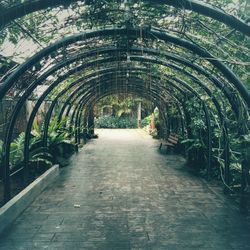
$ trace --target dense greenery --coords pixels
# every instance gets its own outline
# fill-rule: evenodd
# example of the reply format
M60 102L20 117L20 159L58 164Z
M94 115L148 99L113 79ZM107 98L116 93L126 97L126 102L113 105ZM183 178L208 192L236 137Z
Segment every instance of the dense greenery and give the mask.
M132 19L130 20L134 25L141 26L155 26L168 29L170 32L185 38L205 48L218 57L227 64L233 67L234 71L241 76L242 80L249 86L250 80L248 72L249 66L249 39L236 32L232 32L229 28L209 18L196 13L173 8L165 5L160 6L146 1L136 1L130 6ZM14 22L1 32L0 39L0 44L4 44L1 49L4 51L8 47L7 42L17 46L24 40L28 40L34 44L34 49L40 48L54 41L63 36L71 34L73 30L77 32L96 27L106 27L109 25L124 25L124 8L120 1L110 1L97 0L88 5L83 2L79 1L68 6L68 12L64 7L60 7L50 10L46 10L33 13L19 19ZM248 0L211 0L209 3L244 20L248 20L250 11L250 5ZM22 57L31 53L27 51L25 54L20 50L15 50L12 56L13 59L17 58L26 59ZM7 0L0 3L2 7L8 7L19 2L18 0L12 1ZM192 56L182 49L178 48L179 52L184 53L188 57ZM159 43L159 47L163 46L166 50L168 46Z
M66 120L64 119L58 124L57 119L53 119L50 124L48 132L48 145L46 146L43 145L42 136L42 132L38 125L36 119L33 125L33 128L31 136L31 140L29 148L29 168L31 172L35 175L44 171L50 167L54 164L58 164L61 166L66 166L68 162L68 158L75 152L75 147L71 140L71 137L68 131L65 127ZM21 133L11 144L10 151L10 170L14 171L24 166L24 151L25 133ZM3 143L0 139L0 150L2 150ZM1 155L3 153L0 151Z
M120 117L104 116L97 119L96 119L95 123L95 127L98 128L136 128L138 127L137 120L138 119L126 117L124 118Z
M241 183L242 162L250 163L249 154L249 115L247 106L233 84L206 58L201 57L180 46L150 38L150 29L152 26L165 30L170 34L186 40L212 54L218 62L222 62L237 75L247 89L250 89L250 41L248 37L215 20L192 11L188 11L181 8L174 8L164 4L158 5L151 1L135 1L129 4L129 12L124 6L123 1L111 1L97 0L95 1L79 1L67 6L62 6L32 13L16 20L4 28L0 35L0 55L4 55L6 65L12 65L12 61L22 62L38 51L59 39L88 29L109 27L111 25L122 27L129 25L142 29L147 28L149 32L144 38L141 33L137 39L120 36L113 34L104 38L98 37L63 47L39 62L33 67L27 70L26 75L18 81L8 95L14 95L18 98L23 95L23 90L43 73L57 64L92 49L96 49L97 53L87 59L91 61L98 59L104 59L113 56L112 60L104 65L97 62L94 66L74 73L55 89L47 99L52 100L73 82L78 79L94 73L98 70L112 67L116 67L117 71L126 69L126 80L122 80L125 86L131 76L129 69L135 67L145 67L147 71L136 75L130 83L134 87L133 81L139 79L144 82L149 100L145 101L141 98L124 94L114 95L101 99L95 108L96 122L96 127L119 128L136 126L137 103L142 102L143 112L142 126L150 124L152 116L148 117L153 111L154 106L160 106L162 117L154 117L156 126L155 135L166 138L171 132L178 134L181 143L185 148L189 164L199 173L204 174L208 160L208 142L207 138L208 128L211 128L212 152L212 165L214 177L222 179L225 173L224 159L225 149L224 137L226 132L229 138L230 178L230 190L237 189ZM44 164L49 166L55 162L64 162L65 153L74 151L70 140L72 131L65 129L65 124L57 124L56 119L51 122L48 146L44 148L41 144L41 129L34 127L30 148L30 162L31 166ZM249 23L250 9L250 2L246 0L212 0L206 2ZM22 164L24 135L22 134L11 143L11 166ZM210 75L209 77L201 74L192 67L170 59L166 60L164 55L160 53L157 57L146 53L145 48L152 49L183 58L200 67ZM65 67L46 79L46 86L60 77L67 71L86 63L85 58ZM116 52L114 55L98 54L98 48L108 47L125 48L125 53ZM129 58L137 55L155 60L165 60L163 64L134 61ZM5 0L0 3L0 10L24 2L20 0ZM101 117L101 108L106 105L111 105L112 109L111 117ZM98 82L102 83L98 75L92 91L97 96L103 91ZM69 91L58 101L59 105L55 107L54 115L58 117L59 108L70 95ZM246 191L250 191L249 166L245 175L247 180ZM222 83L222 87L218 89L212 76ZM215 98L220 106L221 118L214 102ZM162 96L164 100L155 100L157 94ZM33 91L32 98L36 99L39 95ZM139 50L135 53L129 50L135 47ZM209 118L210 124L206 122L206 114ZM189 87L183 87L182 81ZM77 107L77 103L73 103L73 108ZM198 79L205 87L198 84ZM212 92L212 98L207 92ZM208 111L205 115L205 106ZM225 88L229 94L224 93ZM127 88L122 88L125 93ZM166 65L172 63L172 67Z
M50 125L48 131L48 147L47 145L48 150L52 156L53 162L53 164L57 163L61 165L62 166L67 165L67 159L71 156L75 149L74 143L73 143L71 138L73 134L72 130L70 134L69 132L69 128L67 126L67 119L63 118L61 122L58 122L57 118L56 117L51 120ZM35 137L34 137L37 142L40 142L42 138L42 134L41 131L38 126L35 126L36 122L33 127L34 128L32 132Z
M138 116L138 104L141 103L142 110L142 119L153 109L153 104L149 101L130 94L127 95L119 94L116 95L111 95L106 97L102 99L96 104L95 109L95 117L96 115L95 126L97 128L138 128L137 114ZM108 105L109 114L103 114L104 108Z
M102 115L102 111L104 106L108 105L112 110L112 114L110 115L117 117L130 117L137 118L138 104L141 103L142 109L142 116L143 118L149 114L152 109L153 111L153 106L152 102L143 98L141 98L137 96L129 94L118 94L114 95L111 95L101 99L96 105L95 108L95 116L98 117Z

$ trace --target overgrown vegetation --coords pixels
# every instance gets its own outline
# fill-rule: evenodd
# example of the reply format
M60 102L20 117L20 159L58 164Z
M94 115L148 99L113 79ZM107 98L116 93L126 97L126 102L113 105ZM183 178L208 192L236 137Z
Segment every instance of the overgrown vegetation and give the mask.
M95 124L95 128L138 128L138 106L140 102L142 107L141 112L143 119L149 113L153 106L151 102L133 95L128 94L128 95L119 94L117 95L111 95L100 100L95 107L95 117L96 115Z
M124 118L118 117L104 116L95 120L95 127L98 128L136 128L138 127L137 120L138 119L126 117Z
M67 166L69 157L75 152L75 146L71 139L71 134L68 133L68 129L65 127L66 123L66 119L64 119L58 123L57 118L53 118L50 124L48 131L48 146L43 145L43 137L42 128L39 128L36 119L33 125L33 129L31 135L31 141L29 147L29 159L28 166L32 175L36 175L41 173L48 169L54 164L58 164L61 166ZM24 151L25 133L21 133L10 145L10 169L12 172L24 167ZM2 156L3 141L0 140L0 153ZM0 165L2 164L0 161Z
M35 12L15 20L4 28L0 35L0 54L5 56L1 59L9 74L14 70L13 61L22 62L36 52L63 37L92 28L122 27L129 24L140 31L137 38L120 36L116 33L109 36L87 39L59 49L40 61L26 72L25 76L17 80L14 87L8 93L17 99L23 94L23 90L48 69L65 60L74 58L94 48L98 51L88 58L81 59L63 68L51 76L47 78L45 85L49 85L56 79L62 77L65 72L97 59L112 58L105 66L96 62L94 66L75 72L54 90L50 96L51 100L76 80L94 73L98 70L116 67L116 85L112 87L117 90L119 81L123 82L123 92L127 92L127 87L141 94L141 89L136 89L135 82L139 79L145 86L145 94L150 98L146 101L141 98L124 94L103 98L96 106L96 127L117 128L137 127L136 119L138 103L142 101L142 126L149 125L154 119L154 127L151 132L156 137L166 137L171 133L176 133L185 149L189 164L197 173L204 174L208 163L208 133L211 128L212 162L213 177L223 179L225 174L225 133L229 140L230 182L230 191L238 190L244 181L243 189L249 193L249 176L249 116L247 104L231 81L207 59L176 44L152 38L152 25L157 29L165 30L167 34L176 36L213 55L216 62L221 62L234 72L249 91L250 85L250 41L248 37L226 25L201 14L181 8L174 8L170 6L154 4L154 1L135 1L125 8L121 1L111 1L97 0L95 1L78 1L67 5ZM32 133L29 162L31 168L44 169L57 162L62 164L74 150L71 140L72 131L65 126L65 121L58 124L56 119L50 123L48 146L42 143L42 129L35 124ZM249 23L250 2L246 0L210 0L209 4ZM11 143L11 169L18 167L23 163L23 152L24 134L22 133ZM98 73L92 92L97 96L107 86L101 85L103 79ZM20 0L5 0L0 3L0 11L24 2ZM125 50L118 50L109 54L99 54L99 49L113 47ZM104 105L110 105L112 110L109 116L102 116L101 110ZM142 67L147 70L136 74L136 78L129 70L134 67ZM161 109L162 117L152 116L153 108L158 105ZM132 60L133 56L154 60L153 62ZM71 95L69 90L58 103L62 104ZM158 64L155 54L147 53L145 49L162 52L157 55ZM124 79L120 80L118 72L126 70ZM184 64L173 58L186 58ZM23 52L23 43L29 44L28 49ZM202 74L196 67L202 68L206 73ZM147 36L143 37L143 30L148 30ZM33 92L32 96L35 100L39 96ZM173 59L165 58L165 54L171 55ZM4 72L0 80L7 78ZM73 102L72 107L76 108L77 104ZM223 85L218 88L218 81ZM125 20L128 14L130 20ZM136 53L131 48L137 48ZM59 105L53 111L57 112ZM209 116L209 125L206 116ZM162 97L159 101L156 97Z

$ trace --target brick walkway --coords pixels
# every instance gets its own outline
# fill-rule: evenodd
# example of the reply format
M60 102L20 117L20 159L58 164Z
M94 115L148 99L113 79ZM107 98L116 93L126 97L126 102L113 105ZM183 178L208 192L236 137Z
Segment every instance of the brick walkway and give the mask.
M71 166L62 169L60 176L53 185L46 189L26 211L18 218L14 224L0 239L0 249L58 249L62 250L85 249L89 250L96 249L101 250L152 249L157 250L194 249L233 250L250 249L250 223L234 209L231 203L222 196L218 195L201 180L185 171L183 158L171 155L160 154L157 150L159 143L139 130L102 130L98 132L101 137L97 140L93 140L82 149L78 155L73 157Z

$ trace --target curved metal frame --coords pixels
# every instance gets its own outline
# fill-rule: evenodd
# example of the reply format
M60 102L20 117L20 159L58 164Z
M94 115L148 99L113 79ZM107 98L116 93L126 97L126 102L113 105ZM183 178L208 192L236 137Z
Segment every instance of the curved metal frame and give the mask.
M201 82L195 77L194 76L190 74L185 71L182 73L184 73L189 76L198 83L198 85L202 87L205 91L212 99L213 103L214 103L219 114L220 120L222 124L224 123L223 120L223 114L220 108L220 106L216 99L214 98L213 97L211 91ZM174 65L169 65L171 64L161 62L161 66L162 65L174 68L177 70L183 70ZM132 55L131 59L133 60L134 57ZM36 111L36 106L34 108ZM159 60L156 61L159 63ZM49 89L53 84L48 88ZM47 92L46 90L45 94ZM225 130L227 130L226 127ZM99 74L98 72L97 74ZM177 80L178 82L178 79Z
M36 109L34 109L34 116L36 112ZM30 124L29 128L30 126L29 130L31 128L32 124ZM49 74L44 74L47 76ZM33 87L33 89L35 85L34 83ZM87 64L90 65L92 63ZM107 60L110 61L110 59ZM60 80L62 80L61 77ZM40 81L40 79L37 80ZM104 60L105 62L105 59ZM27 93L27 92L26 91L26 93ZM24 99L25 99L25 98L24 97ZM19 108L19 105L18 106ZM12 130L11 129L11 131L12 131ZM7 167L7 164L6 165Z
M113 34L127 36L129 33L129 37L138 37L138 34L142 34L142 37L150 38L154 40L156 38L166 42L172 43L188 50L195 54L199 55L200 57L205 59L209 62L222 73L227 80L233 84L249 107L250 105L250 94L246 88L232 71L225 65L219 61L212 55L208 52L202 48L184 39L179 38L170 34L163 30L146 29L122 28L109 28L105 29L94 31L80 33L63 39L53 44L42 50L18 67L16 71L9 77L7 79L0 89L0 100L13 85L16 80L28 69L39 61L44 57L48 56L52 52L62 47L78 41L85 40L90 38L112 36Z
M0 98L2 98L13 85L18 78L25 72L43 58L62 47L87 39L99 37L105 37L117 35L124 36L128 36L134 38L138 38L138 34L142 34L142 37L153 40L157 38L165 42L168 42L186 49L191 52L198 55L206 60L221 72L221 73L236 89L249 108L250 104L250 93L233 72L225 65L219 61L204 49L186 40L174 36L163 30L153 29L140 29L125 27L127 28L110 28L80 33L81 34L71 36L53 44L39 52L20 66L17 69L10 77L8 77L4 84L0 86ZM47 77L54 73L58 69L63 67L64 63L62 62L49 70L29 86L21 98L13 113L13 114L6 138L5 145L5 163L9 162L9 149L8 149L14 124L20 109L19 105L25 101L38 84L43 82ZM242 33L249 35L250 27L237 19L236 20L224 13L219 13L219 11L213 8L211 11L210 15L217 13L219 17L212 17L218 20L222 17L227 18L223 21L232 26L236 24L240 27ZM227 129L225 126L224 118L218 101L213 96L209 89L205 90L207 94L211 96L214 104L220 116L221 123L224 124L223 131L224 135L227 139ZM201 5L195 1L183 1L184 3L183 7L187 9L190 7L184 4L188 3L200 10L197 12L205 14L201 11L210 9L205 5ZM32 114L31 118L34 118L43 100L39 99L36 108ZM192 80L193 80L197 83L201 83L198 78L187 72L186 72ZM211 152L211 132L210 130L208 140L209 148L209 152ZM9 176L8 168L10 167L6 163L5 168L5 177ZM209 111L204 107L205 116L209 118ZM176 78L174 80L183 86L184 82ZM32 124L29 123L26 130L27 134L31 128ZM167 2L171 5L174 5L174 1L169 1L158 1L161 2ZM173 68L177 70L178 65L168 64ZM228 143L226 143L226 149L229 154ZM212 129L208 122L206 127ZM107 59L102 59L101 61L109 62ZM223 87L223 94L227 93ZM194 91L197 93L197 97L200 98L198 92ZM161 60L155 59L155 63ZM185 73L183 69L179 68L183 73ZM25 154L27 156L27 144ZM136 56L131 56L131 58L136 58ZM211 78L211 73L207 75ZM226 157L230 157L226 153ZM208 158L211 159L211 154ZM224 87L223 84L220 86Z
M178 8L190 10L211 18L218 21L223 23L233 28L234 29L239 31L248 36L250 36L250 26L234 16L230 15L215 7L206 3L202 3L201 1L193 0L184 0L180 1L172 0L147 0L147 2L154 4L163 4L172 6ZM51 7L64 6L68 6L72 3L79 1L77 0L52 0L54 1L46 0L39 1L27 1L21 4L5 9L1 16L0 23L0 27L3 27L12 21L33 12L37 11ZM89 0L89 4L92 2Z
M209 161L208 168L208 177L210 176L209 171L211 164L211 149L212 151L211 144L211 130L209 114L208 110L204 102L204 101L201 100L198 93L191 88L186 84L183 82L182 81L182 85L195 95L203 104L206 120L207 127L209 131L208 134L208 143L209 147L208 152L209 156L208 157ZM178 88L178 87L171 82L170 81L166 81L173 86L175 86L180 91L182 90ZM78 93L78 89L77 90L76 88L75 93ZM81 93L79 93L79 96L81 96ZM80 101L77 101L77 103L80 103ZM102 79L101 79L102 81L104 80ZM110 81L110 79L107 80ZM75 126L77 126L76 123ZM159 81L159 78L158 79ZM74 117L74 114L73 115ZM76 137L77 139L77 136Z

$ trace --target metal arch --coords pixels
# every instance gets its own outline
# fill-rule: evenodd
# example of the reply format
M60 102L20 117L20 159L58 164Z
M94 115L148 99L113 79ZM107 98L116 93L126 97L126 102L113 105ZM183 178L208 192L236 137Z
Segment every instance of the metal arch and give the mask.
M16 120L24 102L25 102L34 89L41 83L49 76L50 76L55 69L54 67L47 72L36 80L33 84L31 84L18 101L13 111L8 128L5 137L4 150L4 156L3 160L4 164L4 174L5 186L8 187L10 186L9 179L10 172L9 171L9 163L10 143L14 127ZM8 200L10 196L9 197L10 192L9 188L7 188L5 200Z
M168 59L175 61L191 68L198 72L198 73L203 75L224 93L231 105L235 113L238 114L238 104L233 102L235 101L231 98L232 93L229 88L222 83L210 73L198 65L197 65L186 59L174 54L170 53L163 52L153 49L144 48L144 52L151 55L151 54L157 56L163 56ZM96 55L98 52L99 56L100 54L113 53L118 51L116 47L103 47L103 48L96 50L96 49L85 52L72 57L56 65L51 69L47 75L52 74L57 70L76 61L84 58L90 56ZM141 52L141 49L132 47L130 50L134 52ZM83 69L83 68L84 67L80 66L75 69L76 73L77 72ZM126 50L119 49L120 52L124 52ZM180 68L179 70L183 73L183 70ZM153 60L157 61L157 59L150 59ZM136 55L132 56L135 57Z
M29 150L29 136L33 122L35 116L42 102L46 97L48 93L49 93L52 88L53 90L53 84L49 86L49 87L38 100L30 116L26 130L25 144L24 151L24 162L26 166L25 170L27 167L28 158Z
M149 61L154 61L154 59L150 59L144 58L143 60L147 59ZM159 63L159 61L155 59L155 64L156 62ZM186 73L181 69L178 70L181 70L183 74L184 73ZM175 65L175 69L178 69L176 66ZM135 58L137 57L133 57L131 58ZM24 99L24 95L22 98ZM103 59L104 61L106 60L104 59ZM91 64L90 62L89 66ZM21 98L20 101L21 103ZM139 58L138 56L137 58ZM172 67L174 67L173 65ZM101 60L100 59L100 61L101 61ZM168 66L169 66L169 65L168 64ZM48 75L48 74L47 73L47 75ZM190 74L189 75L190 77ZM194 79L194 78L193 77L193 79ZM33 88L34 88L34 87L33 86ZM204 87L203 86L203 88L204 88Z
M31 129L32 123L33 125L33 120L38 109L43 100L41 100L42 98L45 99L45 98L51 89L53 89L53 84L49 86L49 87L39 99L33 110L32 115L31 113L31 118L29 120L26 132L26 134L29 134ZM28 147L27 145L30 143L26 142L25 145L26 145L25 155L29 154L28 153ZM220 110L218 108L219 116L221 116ZM209 92L210 94L211 97L211 92ZM208 90L205 91L208 92ZM192 77L191 75L190 77ZM197 79L196 80L197 82Z
M176 8L180 8L190 10L211 18L218 21L223 23L235 29L248 36L250 36L250 29L249 25L241 20L231 15L224 12L220 9L210 5L206 3L202 3L201 1L193 0L147 0L146 2L153 4L163 4L175 7ZM64 6L68 6L72 3L77 2L77 0L43 0L41 1L27 1L21 4L5 9L3 14L1 16L0 23L0 27L2 28L12 21L16 19L24 16L30 13L51 7ZM91 3L91 0L87 1Z
M76 102L78 98L82 95L82 94L83 93L78 91L83 87L85 86L79 86L78 88L74 90L64 103L62 109L61 107L61 111L59 115L61 118L63 112L65 108L69 103L70 101L71 105L69 107L69 108L72 107L72 103ZM113 73L114 72L108 72L110 73L106 73L106 76L111 75L112 77ZM91 79L90 81L94 81L92 82L96 83L96 79L99 79L97 78L95 79ZM70 109L68 109L68 112L67 110L66 115L69 113ZM107 80L107 81L111 78L109 78L105 80ZM134 72L135 74L139 72ZM103 77L101 80L103 81ZM143 70L145 69L143 68L142 68ZM158 79L159 81L159 78Z
M148 88L147 87L145 93L147 90L150 99L152 98L152 102L155 102L160 111L161 113L162 111L162 117L164 122L164 126L167 126L165 114L163 111L163 110L165 107L167 101L164 100L163 96L158 95L160 96L157 98L161 100L158 101L155 97L153 99L152 96L153 98L152 94L155 92L150 92ZM180 116L181 124L182 135L184 136L185 134L185 127L184 122L183 120L185 116L182 112L180 105L182 105L180 99L179 101L178 97L172 96L171 98L175 100L171 103L173 103L177 106L178 112ZM87 110L92 109L93 109L93 106L104 96L102 96L90 101L92 102L87 105L91 108L86 108ZM148 98L147 94L141 93L140 91L139 95L147 99ZM81 127L81 121L80 119L81 115L80 115L78 123L79 124L78 127ZM170 94L170 90L166 90L169 96ZM86 114L84 116L83 123L86 119ZM81 111L82 114L83 110L83 108ZM138 94L137 92L137 94L135 93L137 96ZM164 108L162 107L163 105L164 107ZM157 94L159 93L154 93ZM142 81L144 81L143 79ZM86 109L85 112L86 113ZM87 115L88 117L88 114Z
M164 30L158 30L153 28L149 30L147 29L121 28L108 28L104 29L87 32L81 33L67 37L51 45L37 53L24 63L18 67L16 71L7 79L0 89L0 100L13 85L16 79L17 79L29 68L39 61L45 56L47 56L52 52L62 47L78 41L95 37L101 37L117 35L123 35L133 37L138 37L138 34L142 34L142 38L143 37L151 38L153 40L157 38L166 42L169 42L179 46L185 48L193 53L198 55L208 61L224 75L224 77L228 79L228 81L232 83L239 92L245 102L250 106L250 94L244 85L230 69L225 65L219 61L212 55L204 49L184 39L175 36L170 34Z
M149 59L152 60L154 59ZM180 68L179 70L181 70ZM87 52L87 54L88 54L88 53ZM139 57L138 56L138 58L139 58ZM104 60L105 60L105 59L104 58ZM109 60L109 59L108 58L108 60ZM71 61L71 60L70 59L70 61ZM176 67L175 66L175 68L176 68ZM183 71L183 70L182 69L182 71ZM48 74L47 73L47 75L48 75Z
M221 124L222 124L223 128L222 127L224 141L225 145L224 154L225 152L225 170L227 174L226 175L226 183L229 184L229 150L228 135L226 123L224 121L224 116L222 111L220 107L220 105L216 99L212 94L210 90L195 77L190 74L189 74L186 72L184 72L185 74L190 76L195 82L199 84L211 98L218 112ZM180 68L179 68L174 65L165 64L161 63L162 65L174 68L178 70L180 70ZM208 141L209 141L210 147L211 149L211 137ZM155 62L159 63L160 60L155 59ZM136 58L136 56L131 56L131 59ZM153 59L149 59L152 60L153 62ZM208 151L211 152L210 150Z
M82 110L83 112L83 107L86 103L85 98L85 96L81 98L79 102L80 105L79 105L75 108L71 118L71 122L73 122L74 118L74 116L76 116L75 121L75 127L79 127L79 120L81 116ZM76 131L75 136L75 140L77 143L77 141L79 137L78 131ZM126 88L122 91L126 92L126 91L128 92L128 88L127 88L124 86L121 87ZM131 91L134 91L134 87L132 84L132 89ZM114 94L117 90L118 89L114 89ZM96 98L94 94L92 99ZM157 97L157 93L155 93L156 98ZM139 95L143 94L141 93L139 93ZM141 88L138 90L142 90ZM138 94L138 92L134 92ZM151 93L152 96L152 92L149 93L149 94ZM107 89L106 87L105 90ZM108 96L110 93L109 91L109 93ZM130 93L130 89L129 91Z
M215 99L209 90L204 84L203 86L200 86L204 89L205 88L207 89L205 90L211 98L215 105L218 111L221 122L224 128L223 129L224 136L225 152L226 157L225 164L228 167L225 167L227 173L228 171L229 173L229 147L228 140L225 138L229 137L226 135L228 134L227 131L226 123L222 120L224 120L223 113L220 108L219 103ZM227 185L229 183L228 174L226 174L226 181ZM197 83L197 78L193 77L190 73L189 76L192 77ZM178 69L175 65L171 66L178 70ZM137 56L132 56L132 58L136 57ZM184 73L187 74L187 72ZM154 59L150 59L153 60L154 60ZM156 60L157 62L157 59L155 59ZM179 70L181 70L180 68Z
M216 78L211 75L203 69L197 65L192 64L191 62L187 60L174 55L160 52L160 54L158 51L150 49L144 49L144 52L151 54L164 56L169 59L180 62L180 63L184 63L184 65L191 67L201 74L203 74L212 81L215 85L217 87L223 91L223 92L226 96L231 104L233 109L236 113L237 115L238 111L237 108L238 108L236 103L229 97L231 97L231 93L229 89L225 86ZM164 63L170 67L174 67L174 69L178 70L183 73L190 77L192 74L189 73L175 65L171 66L169 66L166 62ZM152 59L154 58L147 58L152 62L154 61L158 63L159 63L160 60L162 63L162 60ZM141 58L138 56L135 55L131 56L131 59L136 58ZM138 49L134 50L132 47L132 51L139 51ZM114 51L108 49L108 52ZM145 57L144 56L144 60L148 59ZM198 79L194 77L193 75L193 79ZM107 50L104 51L106 54ZM204 87L207 87L204 85L203 83Z
M227 128L225 123L224 120L223 112L222 112L219 104L215 98L213 96L210 90L205 85L200 82L200 80L195 77L191 74L185 71L177 66L173 65L171 65L168 63L164 62L161 60L154 59L148 58L143 58L151 62L156 63L163 65L167 67L173 68L176 70L183 71L182 73L186 74L188 76L194 80L199 86L203 88L203 89L211 98L218 112L221 124L224 125L224 130L223 128L224 136L224 140L226 143L226 149L227 153L225 153L227 156L228 158L229 152L229 147L227 137ZM229 167L229 160L225 160L226 165L225 169L228 169ZM131 60L133 60L136 58L141 58L136 56L131 56ZM210 139L210 145L211 143L211 137ZM210 147L211 149L211 144Z
M154 99L160 98L158 99L163 99L163 97L158 96L156 92L150 92L148 89L144 90L144 87L139 86L141 85L135 86L133 82L133 85L130 85L128 88L124 86L123 85L121 89L113 88L109 89L105 89L105 93L98 93L98 95L93 96L91 99L87 100L81 105L79 106L77 114L75 118L75 123L77 128L81 128L81 119L84 108L84 106L91 106L90 102L92 101L93 102L97 101L102 98L109 95L119 93L128 93L133 94L146 98L153 99L150 101L154 101L158 105L160 110L161 108L160 103ZM78 131L76 131L75 137L75 141L76 139L79 144L80 142L80 135ZM89 108L85 109L85 116L87 111L87 117L89 113ZM89 128L89 123L88 126ZM85 117L84 118L85 121Z
M79 98L85 90L83 90L83 91L79 93L79 90L85 86L80 85L82 86L80 86L71 94L74 94L69 96L65 102L65 104L69 103L70 99L71 100L71 104L72 103L76 102L77 98ZM94 79L90 81L94 81L95 83L96 79ZM67 116L69 112L69 109L66 115ZM74 99L73 96L74 95L76 95L76 96ZM73 98L73 102L72 99L72 97ZM62 107L61 110L63 109ZM60 113L62 113L61 111Z
M44 78L49 75L52 70L53 73L54 69L51 69L49 73L45 74L46 75L40 78ZM35 88L35 83L33 87L29 86L32 87L29 89ZM25 95L21 98L24 99L25 97L24 98ZM39 82L39 80L42 81L39 79L36 81ZM60 66L55 67L57 68ZM110 61L109 58L108 61ZM91 64L92 63L88 64L91 65ZM25 94L27 94L26 92ZM88 54L88 53L87 52L87 54ZM104 60L105 62L105 59ZM152 60L152 59L151 58L151 60ZM70 59L70 61L71 61L71 60ZM60 63L60 65L61 65L61 64ZM64 64L63 63L63 65L64 65ZM85 65L85 67L86 67L86 66ZM20 99L20 101L21 101L21 100ZM19 105L18 104L18 106L19 106Z
M50 74L48 73L47 73L48 76ZM39 80L41 80L40 78ZM5 154L7 155L9 154ZM104 58L104 60L105 60L105 59ZM50 72L51 72L51 71L50 70ZM8 157L9 156L7 156L7 157ZM6 166L7 166L7 165L6 164ZM46 75L46 74L45 74L45 75Z
M54 72L55 72L55 70L73 61L73 59L71 59L66 62L64 62L60 63L51 69L47 72L34 83L30 86L23 96L21 98L18 103L17 107L20 109L21 106L24 101L24 99L30 94L27 91L29 91L31 93L34 88L41 82L47 77ZM98 62L105 62L105 60L109 61L106 59L103 59ZM83 55L88 55L91 53L85 53ZM79 70L80 66L79 68L75 69L75 71ZM151 60L153 60L152 58ZM89 65L91 65L90 63ZM235 105L234 106L235 108Z
M136 78L130 78L130 81L130 82L135 83L135 82L138 83L142 83L142 85L145 81L142 79L138 78L134 77ZM107 87L105 86L110 82L110 78L103 80L102 78L101 82L107 84L103 87ZM157 93L157 88L161 88L162 88L162 86L156 85L153 86L156 87L156 88L152 88L150 89L156 91L156 95ZM126 79L124 76L120 76L119 79L120 80L122 81ZM122 85L118 87L125 88L127 87L122 84ZM115 82L113 78L112 80L112 84L116 83ZM170 92L166 89L165 89L168 94L170 94ZM178 98L175 95L174 94L174 99ZM142 88L147 90L148 89L143 86L144 87ZM82 93L80 93L79 97L81 97ZM159 94L158 98L159 97L161 99ZM133 79L133 81L131 81L131 79ZM77 100L76 98L75 103ZM100 84L99 84L100 86L102 85ZM81 87L82 86L78 87L81 88ZM132 85L133 87L133 84ZM93 97L94 99L94 96Z
M244 98L247 98L247 96L249 100L249 95L248 96L246 94L246 97L242 98L246 100L245 101L247 100ZM247 102L248 104L249 107L249 102Z
M183 39L181 42L179 38L175 37L175 39L173 39L173 36L169 35L171 36L168 35L168 41L170 38L170 42L173 42L175 40L176 42L176 39L178 39L177 41L179 41L179 46L180 45L182 46L187 48L189 47L191 46L191 51L192 49L192 48L194 45L186 41L184 41L184 44L183 42ZM224 68L222 67L223 65L219 63L219 65L217 62L217 67L224 70L224 72L226 68L224 66ZM209 55L206 52L207 51L201 50L201 52L205 52L204 57L205 56ZM234 82L235 84L235 80L238 80L233 77ZM196 50L200 48L198 47L195 48ZM161 36L162 34L162 30L160 34ZM178 43L174 42L176 43L174 44L178 44ZM198 51L194 51L192 52L196 52ZM212 60L212 62L210 61L212 64L213 62ZM166 40L166 36L165 39L163 40ZM185 46L182 45L185 44L183 45L186 45L186 46ZM187 44L189 46L187 47L187 46ZM226 74L225 76L227 76ZM157 31L158 33L158 30ZM202 53L201 54L202 56ZM218 67L219 66L221 67Z
M68 77L68 74L65 74L65 75L59 78L50 85L49 86L43 93L39 98L34 106L29 118L26 128L25 136L24 149L24 170L27 171L29 150L29 137L32 127L35 117L41 105L45 99L51 92L56 86L57 86L64 80ZM93 73L89 75L79 79L72 84L61 92L59 95L60 96L72 87L73 87L78 83L82 81L83 79L90 78L93 76L96 76L96 73ZM92 64L91 65L95 63L95 61L93 62L87 63L87 65L90 64ZM82 65L86 67L88 66L84 65ZM57 97L54 99L57 100ZM106 71L108 70L104 70L104 72ZM48 146L46 145L45 145L43 146Z
M72 104L77 101L77 99L87 90L85 89L84 88L82 92L79 91L84 87L86 86L81 85L76 89L72 92L72 93L66 100L64 103L62 108L61 109L60 115L58 116L61 116L63 112L62 112L67 105L67 104L71 103L71 106L69 107L72 107ZM95 84L96 80L97 79L93 79L88 81L91 82L93 81ZM70 109L68 109L67 113L66 111L66 117L69 113ZM111 75L113 74L111 73L110 73ZM73 96L76 95L75 97ZM86 82L85 84L87 84Z
M205 102L200 98L199 93L198 93L194 90L187 84L185 82L178 79L175 79L175 81L179 83L187 89L194 95L199 99L203 106L203 110L205 115L206 122L206 126L208 131L208 135L207 139L208 147L207 154L208 152L208 159L207 174L207 178L210 179L211 166L212 148L212 133L210 119L210 115L207 107ZM179 91L182 92L183 90L177 86L172 82L168 80L165 81ZM75 124L75 127L77 127L77 124ZM77 135L74 137L77 138ZM77 112L77 116L78 118L78 114ZM109 80L110 82L110 79ZM80 110L80 107L79 108ZM77 144L77 141L76 142Z
M237 117L239 112L238 109L238 103L234 102L236 101L232 99L232 93L230 89L226 86L210 73L201 67L184 58L182 58L177 55L170 53L163 52L152 49L144 48L144 53L147 53L151 55L151 54L157 56L163 56L167 59L169 59L180 63L193 69L199 73L199 74L203 75L210 81L218 88L221 90L226 97L230 103L234 112L236 112L235 113ZM190 77L190 73L184 70L173 64L173 67L183 73ZM136 52L141 52L141 49L131 47L131 51ZM151 62L155 61L155 62L159 63L160 60L162 63L162 60L151 58ZM139 59L140 57L135 55L131 55L132 59L134 58L138 58ZM148 58L144 57L144 61ZM167 64L166 61L165 64ZM204 84L203 85L206 87Z

